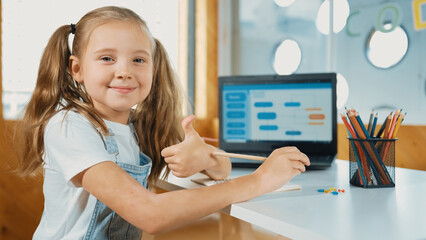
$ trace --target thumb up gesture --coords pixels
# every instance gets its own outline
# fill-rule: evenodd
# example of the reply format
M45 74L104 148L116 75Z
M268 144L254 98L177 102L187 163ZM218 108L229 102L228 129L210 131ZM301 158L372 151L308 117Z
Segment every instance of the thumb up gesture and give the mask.
M211 154L218 149L205 143L203 139L199 135L192 126L192 122L195 118L194 114L184 118L181 124L183 131L184 129L185 136L184 140L180 143L166 148L160 151L173 175L180 177L188 177L194 175L195 173L202 172L215 179L220 179L225 178L228 176L231 169L229 158L220 157L216 157Z

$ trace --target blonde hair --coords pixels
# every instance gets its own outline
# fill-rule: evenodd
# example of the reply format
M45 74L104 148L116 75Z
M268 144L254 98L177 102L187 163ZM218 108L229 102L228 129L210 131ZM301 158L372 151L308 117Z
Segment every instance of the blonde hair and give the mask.
M124 21L139 24L151 40L153 51L153 76L152 87L149 94L145 100L138 104L128 123L133 124L140 141L140 149L153 160L152 171L148 179L150 183L158 179L162 170L167 165L159 152L164 148L182 141L183 135L180 125L182 114L181 100L182 96L180 88L164 47L157 39L153 38L144 20L131 10L124 8L110 6L96 9L86 14L75 26L74 38L72 47L73 55L81 57L85 50L90 35L95 28L103 24L113 21ZM43 162L44 144L44 129L49 119L60 110L70 110L77 111L88 119L103 135L108 135L108 130L102 118L93 106L91 99L82 85L74 81L68 71L69 59L71 54L68 42L68 38L72 30L71 25L63 25L56 30L50 39L45 49L40 63L36 86L31 99L27 106L20 129L21 143L18 154L19 166L16 172L22 176L33 176L39 173ZM166 175L171 171L167 168Z

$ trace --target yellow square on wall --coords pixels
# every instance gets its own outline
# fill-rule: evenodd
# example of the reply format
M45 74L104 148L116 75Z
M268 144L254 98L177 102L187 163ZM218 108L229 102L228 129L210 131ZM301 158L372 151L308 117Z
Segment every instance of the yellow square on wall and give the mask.
M423 21L422 16L422 5L426 4L426 0L415 0L411 3L413 3L413 15L414 27L416 31L419 31L426 28L426 21Z

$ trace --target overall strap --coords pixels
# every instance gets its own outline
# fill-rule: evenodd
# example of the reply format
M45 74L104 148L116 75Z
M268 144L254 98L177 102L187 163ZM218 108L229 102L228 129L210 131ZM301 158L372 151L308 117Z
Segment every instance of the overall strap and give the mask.
M96 129L102 140L104 144L105 149L107 150L109 154L113 154L116 158L119 155L118 146L116 142L114 137L115 135L112 130L113 129L108 128L109 134L108 136L103 135L99 129Z
M139 143L140 145L139 138L135 129L133 123L129 123L129 126L132 131L134 137L136 142L139 146Z

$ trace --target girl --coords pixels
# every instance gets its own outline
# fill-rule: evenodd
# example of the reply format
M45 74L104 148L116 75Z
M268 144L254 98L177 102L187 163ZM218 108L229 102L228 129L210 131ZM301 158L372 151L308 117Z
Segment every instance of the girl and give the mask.
M23 141L19 172L23 175L32 175L43 169L44 182L43 189L45 200L43 216L33 239L140 239L142 230L153 234L171 229L219 210L230 204L247 200L277 189L296 175L304 171L309 162L306 156L295 148L282 148L274 151L262 165L252 174L209 187L156 194L147 190L147 184L158 179L163 168L167 166L166 175L170 172L179 177L186 177L200 171L215 179L226 178L230 171L229 159L216 157L211 154L215 149L203 141L191 125L194 116L186 117L180 126L181 116L177 83L163 46L150 33L145 22L131 10L115 7L104 7L89 12L75 25L65 25L58 28L49 41L41 60L36 87L23 119ZM68 46L69 34L75 34L71 52Z

